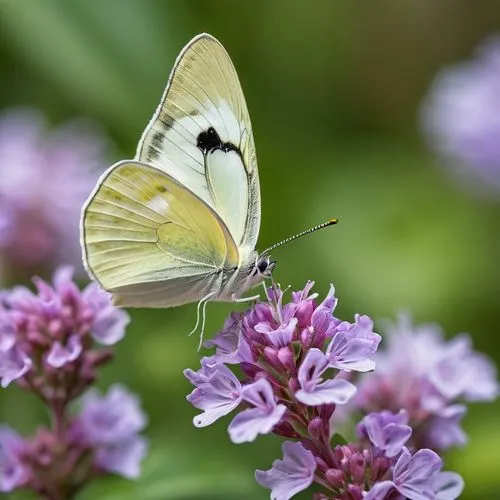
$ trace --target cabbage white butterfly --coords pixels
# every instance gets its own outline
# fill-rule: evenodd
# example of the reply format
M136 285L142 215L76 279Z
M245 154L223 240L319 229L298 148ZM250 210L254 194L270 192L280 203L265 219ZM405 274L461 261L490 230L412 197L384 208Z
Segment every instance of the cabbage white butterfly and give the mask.
M142 135L134 160L120 161L108 169L101 177L82 210L81 237L84 264L90 275L105 289L112 293L114 304L127 307L170 307L198 301L198 308L208 301L250 300L240 298L242 294L271 275L275 262L270 259L269 251L280 244L274 245L260 254L255 251L261 217L260 194L255 148L250 120L242 90L234 67L225 49L215 38L207 34L200 34L190 41L177 58L158 109ZM333 219L296 236L336 223Z

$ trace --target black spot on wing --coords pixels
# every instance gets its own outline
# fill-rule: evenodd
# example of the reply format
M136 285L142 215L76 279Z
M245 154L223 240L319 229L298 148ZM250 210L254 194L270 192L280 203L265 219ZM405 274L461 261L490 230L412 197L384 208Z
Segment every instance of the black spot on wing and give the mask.
M222 149L222 144L221 140L219 136L213 127L211 127L206 131L202 132L198 135L197 142L197 147L205 154L216 149Z
M240 149L233 144L229 142L223 143L214 128L210 127L207 131L202 132L198 135L197 142L197 146L202 152L205 156L209 153L217 149L219 149L224 152L235 151L242 157Z

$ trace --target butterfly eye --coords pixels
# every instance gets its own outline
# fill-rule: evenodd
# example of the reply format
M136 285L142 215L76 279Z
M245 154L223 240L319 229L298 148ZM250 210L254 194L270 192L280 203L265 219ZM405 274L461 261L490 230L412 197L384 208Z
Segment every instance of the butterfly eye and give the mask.
M268 267L269 263L267 260L262 260L264 261L260 261L257 265L258 270L260 274L264 274L266 271Z
M255 266L254 270L252 274L254 275L258 274L263 276L267 278L268 277L270 277L275 266L276 261L270 261L268 256L258 261Z

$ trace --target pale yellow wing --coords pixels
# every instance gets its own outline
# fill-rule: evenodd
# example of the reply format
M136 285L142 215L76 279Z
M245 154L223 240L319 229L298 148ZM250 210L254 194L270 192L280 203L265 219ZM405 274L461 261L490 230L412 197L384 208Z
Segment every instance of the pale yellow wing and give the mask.
M216 286L216 277L222 269L230 269L238 266L238 251L224 223L210 207L168 174L154 167L133 161L124 161L113 166L104 174L82 211L82 244L85 264L90 274L107 290L115 294L120 305L141 306L167 306L198 300L208 293L207 287Z
M136 159L156 166L171 175L209 205L224 221L242 254L247 254L255 248L260 224L260 196L257 165L252 129L244 97L236 71L230 58L223 46L213 37L207 34L201 34L188 43L177 59L159 107L145 131L139 144Z

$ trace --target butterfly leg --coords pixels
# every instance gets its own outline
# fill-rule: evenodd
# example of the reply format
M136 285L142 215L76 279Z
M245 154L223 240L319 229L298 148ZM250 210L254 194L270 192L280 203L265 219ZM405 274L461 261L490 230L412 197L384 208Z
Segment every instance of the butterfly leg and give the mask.
M197 316L196 323L193 329L189 334L188 336L190 336L196 332L200 323L200 310L203 305L203 317L202 328L204 327L205 319L205 310L206 306L205 305L215 293L216 292L211 292L204 297L198 302L197 307Z
M203 298L198 302L197 307L197 317L195 325L193 329L188 335L189 336L190 336L196 332L198 328L200 320L200 309L202 304L204 300L204 298Z
M234 293L232 296L232 301L238 303L240 303L251 302L255 300L260 299L260 295L254 295L256 296L237 298Z
M198 349L198 351L200 351L203 343L204 333L205 324L206 318L206 308L208 301L208 299L204 301L202 309L202 323L200 335L200 339Z
M206 307L209 300L214 296L216 292L211 292L204 297L198 302L197 309L197 318L195 326L193 330L189 334L189 336L196 332L200 323L200 316L201 318L201 325L200 340L198 348L198 352L201 349L203 341L204 331L206 319ZM200 309L202 314L200 315Z

